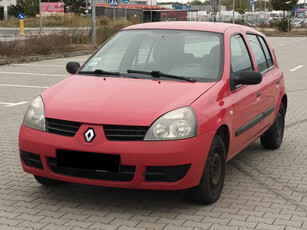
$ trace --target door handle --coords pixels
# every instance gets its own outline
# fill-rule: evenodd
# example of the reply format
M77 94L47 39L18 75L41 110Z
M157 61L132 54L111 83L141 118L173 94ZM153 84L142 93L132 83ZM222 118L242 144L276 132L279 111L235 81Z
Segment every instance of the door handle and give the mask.
M257 92L257 97L260 97L261 96L261 92Z

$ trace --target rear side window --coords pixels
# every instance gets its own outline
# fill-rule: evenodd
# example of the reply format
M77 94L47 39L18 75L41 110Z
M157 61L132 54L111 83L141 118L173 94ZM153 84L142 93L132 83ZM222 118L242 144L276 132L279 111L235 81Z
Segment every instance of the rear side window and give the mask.
M234 75L239 75L244 71L253 69L251 60L245 43L242 36L240 35L234 35L231 39L231 64L232 70Z
M274 65L273 61L272 56L269 49L268 50L268 46L263 37L259 36L258 37L259 39L265 54L266 58L268 62L269 67L273 66Z
M267 61L263 50L261 45L256 35L254 35L248 34L247 36L251 45L253 52L255 56L256 61L258 66L259 72L261 72L265 71L268 67Z

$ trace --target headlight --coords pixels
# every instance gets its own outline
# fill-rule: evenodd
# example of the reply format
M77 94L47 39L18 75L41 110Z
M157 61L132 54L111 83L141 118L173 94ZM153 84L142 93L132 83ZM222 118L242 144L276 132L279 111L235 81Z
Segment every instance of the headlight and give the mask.
M42 131L46 131L45 121L44 104L42 98L39 96L38 96L30 103L25 113L23 121L23 125L27 126L27 127Z
M197 135L197 120L194 112L192 108L188 107L178 109L174 110L164 115L154 122L149 129L144 139L145 140L173 140L184 139L193 137Z

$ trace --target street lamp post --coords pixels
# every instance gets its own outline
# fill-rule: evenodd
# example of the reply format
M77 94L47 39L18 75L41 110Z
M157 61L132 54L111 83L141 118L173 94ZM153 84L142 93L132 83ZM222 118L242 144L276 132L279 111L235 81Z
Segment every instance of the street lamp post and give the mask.
M96 43L96 0L92 0L92 45L94 45L95 47Z
M41 5L41 0L39 0L39 12L40 26L40 34L42 31L42 18Z
M151 5L150 16L150 20L152 23L152 0L151 0Z

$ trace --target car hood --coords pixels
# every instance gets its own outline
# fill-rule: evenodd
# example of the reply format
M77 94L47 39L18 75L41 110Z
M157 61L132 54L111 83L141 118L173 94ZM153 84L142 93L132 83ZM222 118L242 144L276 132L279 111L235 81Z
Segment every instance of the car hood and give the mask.
M197 83L181 81L163 81L147 79L140 79L107 77L73 76L58 83L41 94L45 104L45 116L48 118L82 122L82 123L101 124L133 125L148 126L155 120L162 115L174 109L190 105L195 100L216 83Z

